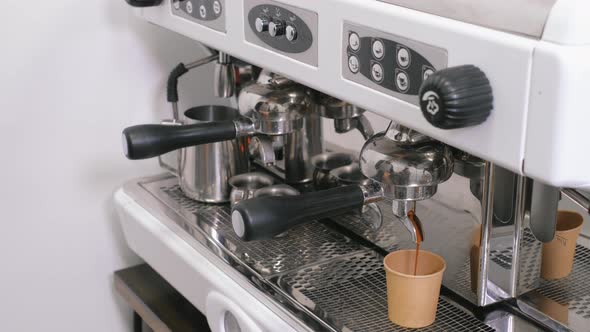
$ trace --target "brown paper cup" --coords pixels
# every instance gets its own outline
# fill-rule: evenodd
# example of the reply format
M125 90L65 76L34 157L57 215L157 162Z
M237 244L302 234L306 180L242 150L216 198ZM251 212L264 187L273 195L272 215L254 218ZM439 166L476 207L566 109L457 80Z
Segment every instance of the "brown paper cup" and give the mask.
M544 297L540 297L537 304L541 312L556 320L565 324L568 324L569 320L569 305L563 305L548 298Z
M566 277L571 273L577 240L583 223L583 217L578 213L571 211L559 211L557 217L556 233L554 238L551 242L543 244L542 255L542 260L541 275L543 279L550 280L558 279Z
M417 276L413 275L416 250L400 250L387 255L384 260L387 282L388 316L393 323L403 327L414 328L426 327L435 321L438 301L443 276L446 266L444 259L438 255L427 251L420 251L418 258Z

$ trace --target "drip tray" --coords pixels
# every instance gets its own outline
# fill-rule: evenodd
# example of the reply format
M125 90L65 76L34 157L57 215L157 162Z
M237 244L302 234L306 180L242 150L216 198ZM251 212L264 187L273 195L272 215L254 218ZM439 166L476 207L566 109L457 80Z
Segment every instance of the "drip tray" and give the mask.
M449 298L441 295L435 324L423 329L405 329L392 324L387 317L386 284L381 255L357 243L344 235L320 222L312 221L290 230L286 236L266 241L244 242L236 237L231 226L230 209L228 205L214 205L199 203L185 197L177 185L176 178L169 176L158 176L130 183L124 187L125 192L153 215L164 215L161 221L192 246L202 245L222 259L212 263L229 265L250 281L252 285L265 293L293 316L301 320L313 331L377 331L514 331L503 326L516 326L527 327L522 331L539 331L527 322L507 312L499 310L481 320Z
M542 281L541 285L535 290L520 297L517 302L519 307L522 311L556 330L573 331L590 331L590 249L581 245L577 245L575 256L574 265L571 274L567 277L562 279L551 281Z
M387 317L386 281L382 262L384 258L375 252L367 251L313 266L276 278L275 282L300 303L305 305L340 331L372 331L376 332L397 331L412 331L416 329L400 328L389 321ZM471 331L492 332L496 330L465 312L442 296L439 300L436 322L432 325L418 330L425 331Z

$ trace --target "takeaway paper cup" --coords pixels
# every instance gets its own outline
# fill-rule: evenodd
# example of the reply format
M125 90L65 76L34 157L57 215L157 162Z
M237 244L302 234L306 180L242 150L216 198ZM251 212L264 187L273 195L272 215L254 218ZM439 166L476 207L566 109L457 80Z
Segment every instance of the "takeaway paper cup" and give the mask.
M387 283L388 317L393 323L403 327L414 328L426 327L435 321L438 301L443 276L446 266L444 259L440 256L424 250L419 251L417 274L413 275L416 250L400 250L387 255L384 260L384 265L386 273Z
M556 233L554 238L551 242L543 244L542 255L542 260L541 275L543 279L550 280L558 279L566 277L571 273L573 263L577 240L583 224L583 217L578 213L571 211L559 211L557 216Z

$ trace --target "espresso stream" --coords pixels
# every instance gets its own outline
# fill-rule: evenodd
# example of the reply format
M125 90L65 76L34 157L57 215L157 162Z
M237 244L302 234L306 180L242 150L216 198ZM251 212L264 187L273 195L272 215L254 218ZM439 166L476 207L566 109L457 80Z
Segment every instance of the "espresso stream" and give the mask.
M424 238L423 235L422 225L421 222L418 217L412 209L408 213L408 217L409 219L412 223L416 233L416 249L414 267L414 276L418 275L417 274L418 262L419 259L420 245Z

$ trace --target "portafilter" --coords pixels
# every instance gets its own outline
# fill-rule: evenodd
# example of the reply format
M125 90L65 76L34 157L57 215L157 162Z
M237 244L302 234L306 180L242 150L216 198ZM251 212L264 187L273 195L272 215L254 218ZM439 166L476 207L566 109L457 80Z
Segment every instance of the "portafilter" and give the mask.
M415 210L416 201L430 198L436 193L438 184L448 180L453 172L453 159L450 147L403 126L392 123L386 131L375 135L364 144L360 157L360 167L363 175L372 180L369 184L344 186L310 193L294 197L262 197L238 203L232 210L232 223L237 235L246 241L270 238L306 221L337 216L367 204L386 199L392 200L394 213L410 232L414 241L418 241L419 224L417 228L407 215Z
M123 132L123 140L126 156L132 160L152 158L180 148L230 140L241 137L258 134L271 135L282 135L290 133L301 128L303 124L303 116L304 106L297 100L301 95L298 88L292 87L269 95L258 103L253 111L247 115L228 121L216 121L176 126L157 124L138 125L126 128Z

